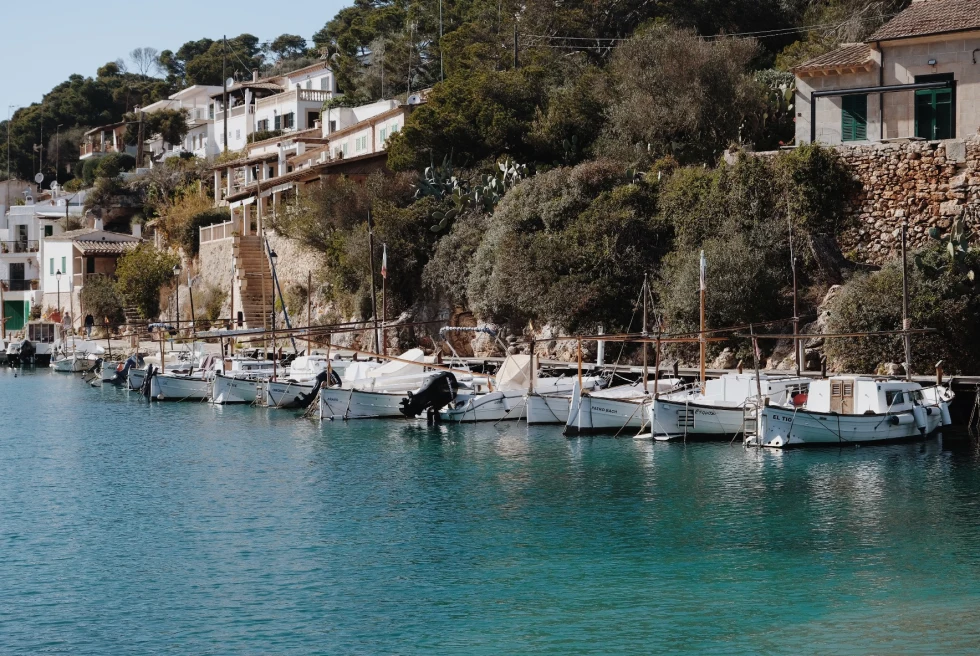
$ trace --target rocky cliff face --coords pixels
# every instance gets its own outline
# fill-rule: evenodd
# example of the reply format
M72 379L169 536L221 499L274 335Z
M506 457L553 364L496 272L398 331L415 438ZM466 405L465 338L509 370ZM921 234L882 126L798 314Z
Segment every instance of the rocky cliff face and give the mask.
M967 206L980 204L980 137L965 141L951 140L938 142L908 141L839 147L838 151L852 167L863 188L850 204L855 224L839 237L841 251L851 260L873 264L880 264L898 255L900 248L900 226L906 219L909 223L909 247L914 249L927 244L929 227L937 227L944 232L949 228L952 218L963 213Z

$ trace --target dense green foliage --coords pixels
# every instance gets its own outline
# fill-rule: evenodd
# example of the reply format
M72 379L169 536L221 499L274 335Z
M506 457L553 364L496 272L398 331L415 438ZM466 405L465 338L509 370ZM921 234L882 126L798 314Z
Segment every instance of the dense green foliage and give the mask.
M913 328L935 328L937 333L913 336L913 373L930 374L937 362L943 361L945 370L951 373L972 373L980 369L980 352L976 346L980 341L980 324L975 320L980 313L980 289L972 285L964 285L959 274L951 264L945 248L934 246L921 253L920 258L930 269L921 269L909 262L910 316ZM828 330L832 332L881 331L901 330L902 324L902 274L900 261L893 261L878 272L857 276L843 287L831 306ZM904 349L901 336L872 338L828 340L826 347L829 362L837 370L874 373L880 363L904 362ZM972 267L980 266L980 255L974 252L968 255Z
M165 144L180 145L188 131L187 116L186 110L163 109L155 112L143 115L142 120L144 137L157 134L161 136ZM138 145L140 129L139 125L141 117L134 113L124 115L124 120L128 122L124 142L129 145Z
M109 277L98 275L88 275L80 292L81 316L91 314L96 321L96 325L102 325L107 318L111 326L119 325L125 322L122 299L113 280Z
M503 200L472 261L467 290L471 308L488 320L520 326L530 320L550 323L571 330L597 328L601 321L610 329L625 328L644 272L652 271L670 248L670 228L656 215L655 189L643 182L628 183L620 166L610 161L597 161L544 173L521 184Z
M160 308L160 290L173 279L173 267L180 262L178 256L158 249L148 243L142 243L137 248L121 257L118 262L116 271L117 281L117 290L124 300L126 305L135 308L143 319L150 320L158 316Z

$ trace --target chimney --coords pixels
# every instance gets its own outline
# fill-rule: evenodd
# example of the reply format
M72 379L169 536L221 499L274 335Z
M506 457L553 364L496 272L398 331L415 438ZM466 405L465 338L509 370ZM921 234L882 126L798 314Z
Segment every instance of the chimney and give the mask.
M259 78L259 70L257 69L253 69L252 72L252 81L254 82L258 82Z
M137 221L132 223L132 235L137 238L142 238L142 224Z
M94 229L98 231L102 231L104 229L103 226L103 220L100 218L96 217L94 220Z

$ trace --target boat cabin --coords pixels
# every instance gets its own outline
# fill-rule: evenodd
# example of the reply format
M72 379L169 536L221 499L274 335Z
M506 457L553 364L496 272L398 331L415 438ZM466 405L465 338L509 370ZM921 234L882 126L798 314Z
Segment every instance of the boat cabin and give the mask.
M26 338L34 344L53 344L61 340L62 329L61 324L50 322L29 322L27 326Z
M750 398L758 395L757 376L753 373L731 373L706 381L705 398L739 404ZM807 378L782 375L759 374L758 381L763 396L769 399L770 403L776 405L786 405L797 399L805 399L812 380Z
M911 410L914 405L922 405L923 397L921 384L912 382L883 380L870 377L848 376L837 376L824 380L818 380L811 383L808 397L805 407L808 411L840 414L844 415L887 414Z

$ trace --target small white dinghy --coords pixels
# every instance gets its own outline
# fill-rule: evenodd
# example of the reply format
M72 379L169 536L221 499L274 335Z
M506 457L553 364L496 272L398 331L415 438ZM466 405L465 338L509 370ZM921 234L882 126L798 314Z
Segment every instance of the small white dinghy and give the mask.
M805 402L796 409L772 406L759 408L757 429L746 436L745 445L777 448L810 445L844 445L892 442L926 437L940 428L951 424L949 406L954 396L951 390L942 386L924 388L916 382L882 380L869 376L835 376L829 379L812 382Z

